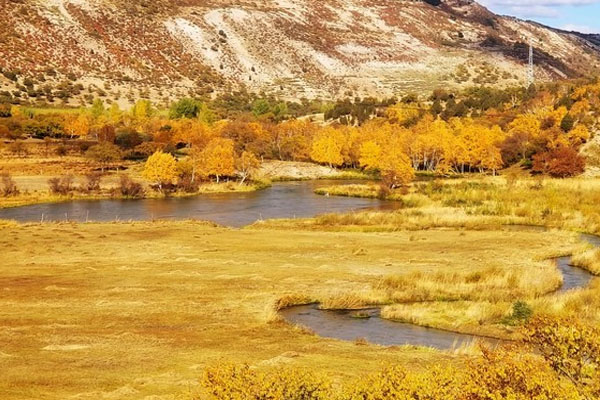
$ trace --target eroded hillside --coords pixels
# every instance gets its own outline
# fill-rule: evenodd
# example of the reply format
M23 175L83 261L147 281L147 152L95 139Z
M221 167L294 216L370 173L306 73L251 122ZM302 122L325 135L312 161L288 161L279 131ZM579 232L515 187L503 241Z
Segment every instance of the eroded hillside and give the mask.
M536 24L495 15L476 3L468 1L449 0L437 5L416 1L380 0L178 0L166 1L72 0L0 0L3 22L0 26L0 64L4 72L1 89L4 96L37 99L58 98L72 102L98 95L123 101L140 96L156 100L244 85L252 90L274 92L283 97L343 96L350 90L355 95L382 95L430 88L440 85L461 85L487 83L513 84L525 81L528 38L534 42L537 78L572 77L599 69L600 51L593 37L558 31Z

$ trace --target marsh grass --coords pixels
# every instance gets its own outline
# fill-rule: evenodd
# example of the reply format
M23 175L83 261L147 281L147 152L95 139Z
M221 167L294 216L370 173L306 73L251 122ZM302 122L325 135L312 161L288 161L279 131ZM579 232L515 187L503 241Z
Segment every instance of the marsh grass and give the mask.
M378 293L374 291L363 291L357 293L353 292L333 294L322 299L319 303L320 309L331 310L357 310L375 305L379 305L385 302L387 300Z
M582 251L576 251L571 258L573 265L584 269L595 275L600 275L600 249L591 249L587 249Z
M430 273L420 272L385 277L376 288L384 292L391 302L402 303L432 301L451 301L468 300L505 301L513 298L530 297L535 297L552 292L560 287L562 283L562 277L560 273L552 262L542 262L521 270L514 270L498 268L491 268L470 272L452 272L442 271Z
M343 230L388 231L407 229L429 229L439 227L463 227L474 229L492 224L504 225L509 224L529 224L590 233L600 233L600 215L597 211L597 206L600 202L600 179L573 178L560 180L556 179L541 180L533 178L523 179L515 181L501 177L471 177L467 179L445 179L414 183L407 194L393 194L407 205L402 209L391 213L381 212L364 212L321 216L308 221L274 221L268 226L291 229L295 224L304 228ZM330 187L321 189L322 193L376 197L374 188L368 185Z

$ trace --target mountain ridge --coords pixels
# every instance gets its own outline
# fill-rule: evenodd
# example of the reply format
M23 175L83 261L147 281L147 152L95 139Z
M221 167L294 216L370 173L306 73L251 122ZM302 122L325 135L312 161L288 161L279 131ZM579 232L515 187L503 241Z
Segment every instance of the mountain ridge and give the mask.
M131 102L134 97L147 97L159 102L187 95L204 95L217 91L244 88L257 92L262 91L285 98L343 97L348 95L385 96L406 92L428 90L436 86L458 87L475 84L522 85L525 81L529 39L535 47L536 75L541 80L578 77L597 72L600 65L600 37L558 30L532 22L494 14L472 0L425 1L387 0L267 0L255 1L237 0L115 1L103 0L0 0L7 21L0 28L0 66L5 73L0 82L0 90L13 95L18 90L22 99L37 100L56 95L65 100L64 91L79 93L65 101L86 101L84 91L122 102ZM34 81L33 86L24 85L26 77ZM10 79L13 72L18 79Z

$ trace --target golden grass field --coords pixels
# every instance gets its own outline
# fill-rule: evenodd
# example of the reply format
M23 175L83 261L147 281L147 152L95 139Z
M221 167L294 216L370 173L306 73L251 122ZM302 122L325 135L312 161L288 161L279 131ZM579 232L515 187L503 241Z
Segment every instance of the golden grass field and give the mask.
M476 231L458 229L387 232L342 232L275 230L259 226L242 229L220 228L201 222L176 222L89 224L4 224L0 226L0 292L0 397L8 399L186 399L197 392L197 381L204 366L228 362L247 362L263 370L288 365L324 371L339 381L370 372L387 363L399 363L417 369L445 361L463 361L465 354L410 347L383 347L320 338L277 319L274 306L305 301L320 301L339 304L357 297L363 302L389 301L390 292L384 288L404 276L424 282L428 276L439 280L442 288L447 280L471 295L478 290L466 290L458 276L494 270L496 278L488 280L487 291L514 294L512 285L519 276L535 277L529 285L522 285L519 296L533 296L536 291L551 290L555 267L544 259L551 254L570 252L577 245L572 233L498 230ZM471 320L448 328L470 330ZM486 297L481 294L466 301L483 301ZM456 302L458 309L466 302Z

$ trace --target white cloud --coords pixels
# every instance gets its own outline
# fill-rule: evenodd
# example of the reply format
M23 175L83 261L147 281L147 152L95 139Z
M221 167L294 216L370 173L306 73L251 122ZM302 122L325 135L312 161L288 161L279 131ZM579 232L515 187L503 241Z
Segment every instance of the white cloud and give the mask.
M600 29L589 27L591 26L572 24L566 24L562 26L559 28L567 31L571 31L583 33L600 33Z
M524 6L512 6L508 7L510 13L523 17L530 18L540 17L553 18L558 17L560 14L557 8L541 5L540 5L526 7Z

